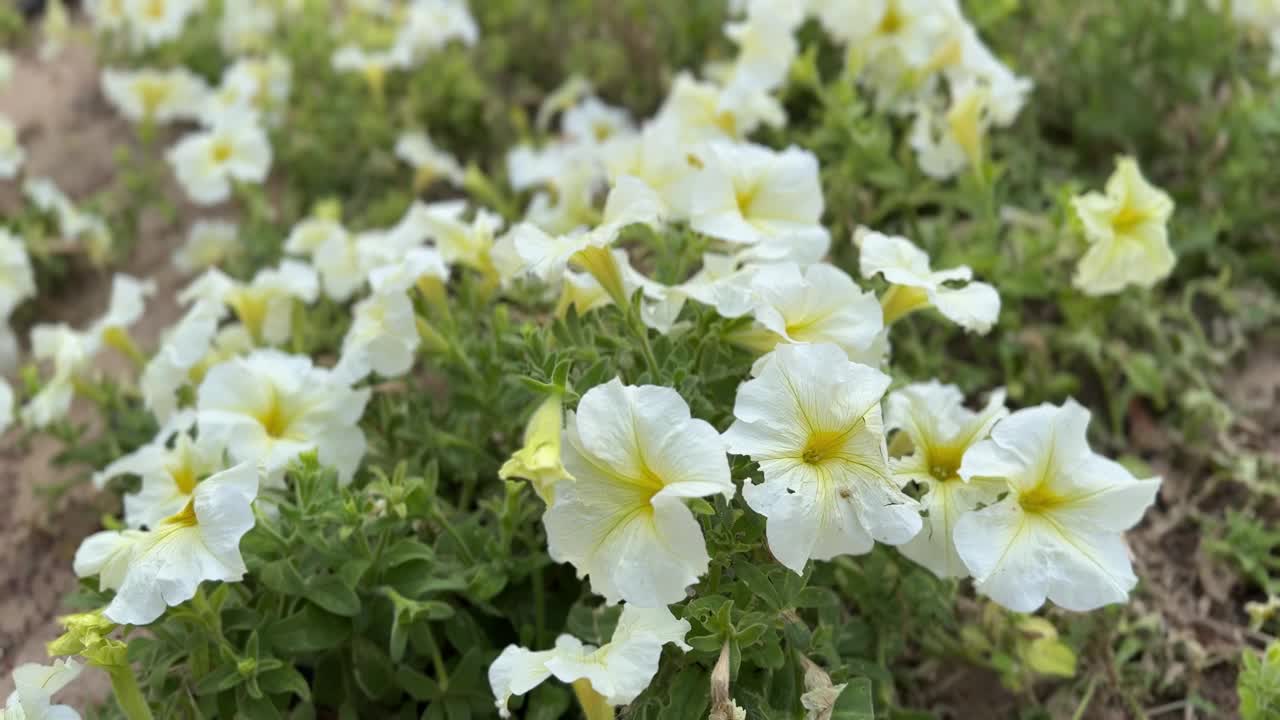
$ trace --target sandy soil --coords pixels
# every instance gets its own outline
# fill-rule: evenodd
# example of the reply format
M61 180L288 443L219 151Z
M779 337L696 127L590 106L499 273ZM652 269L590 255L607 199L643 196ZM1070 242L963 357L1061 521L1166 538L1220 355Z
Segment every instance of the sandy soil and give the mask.
M0 445L0 581L0 699L11 691L10 669L26 661L46 661L44 644L59 634L55 617L66 612L61 600L76 585L70 564L80 539L97 529L102 512L112 510L113 500L82 484L53 505L40 488L74 478L85 471L53 466L58 444L44 437L22 447L13 432ZM28 156L25 168L28 177L51 177L74 201L110 183L114 175L113 148L131 139L128 125L110 111L98 91L98 75L90 49L73 45L53 62L41 63L29 54L18 56L12 83L0 93L0 110L17 124ZM179 316L174 296L181 279L168 262L180 228L163 224L156 218L144 218L142 236L121 271L157 282L157 293L133 336L143 348L153 347L161 330ZM37 321L65 321L76 327L92 320L107 304L111 276L89 273L54 298L41 298ZM58 697L74 707L87 707L109 695L106 675L93 669ZM0 212L9 212L20 200L16 182L0 183ZM122 377L128 360L108 353L98 361L102 372Z

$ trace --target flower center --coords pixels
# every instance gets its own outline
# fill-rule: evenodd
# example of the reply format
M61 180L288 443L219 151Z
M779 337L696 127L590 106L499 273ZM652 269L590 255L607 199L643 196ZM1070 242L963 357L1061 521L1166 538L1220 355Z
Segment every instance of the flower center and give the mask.
M136 87L137 92L146 113L154 113L156 109L163 105L170 93L170 85L162 81L145 79L140 81Z
M1148 217L1147 213L1141 209L1127 204L1112 218L1111 224L1114 231L1117 235L1123 235L1131 232L1138 226L1147 221Z
M1065 499L1049 487L1047 483L1043 482L1028 490L1023 492L1019 495L1018 502L1025 512L1033 514L1041 514L1061 505Z
M750 216L750 209L759 192L760 188L759 183L753 183L747 187L735 187L735 202L740 213L744 218Z
M891 35L900 32L906 26L906 18L899 12L896 1L892 0L888 3L885 13L882 17L877 27L877 32L886 35Z
M941 446L932 448L928 454L930 473L935 479L941 482L948 482L959 479L958 471L961 463L964 447Z
M150 19L158 21L164 18L165 14L166 6L165 0L152 0L145 6L145 15Z
M211 148L211 157L214 163L219 164L223 164L229 161L233 154L233 149L230 143L224 140L217 140Z
M182 510L166 519L161 523L165 525L183 527L194 527L198 525L198 520L194 506L194 499L189 501Z
M826 431L816 431L811 433L801 455L802 460L806 463L812 465L819 465L840 455L846 439L850 434L846 432Z
M265 407L258 412L255 417L269 436L275 439L283 438L287 435L292 419L281 401L278 393L272 387L270 397Z
M194 490L197 483L197 476L194 468L189 460L185 459L167 468L175 484L181 493L185 495L190 495Z

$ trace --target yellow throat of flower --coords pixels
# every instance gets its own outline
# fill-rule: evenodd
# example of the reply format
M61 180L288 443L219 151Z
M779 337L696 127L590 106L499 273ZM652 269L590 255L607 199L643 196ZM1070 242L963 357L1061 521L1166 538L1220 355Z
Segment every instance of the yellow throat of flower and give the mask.
M896 0L889 0L886 6L884 14L881 18L876 28L876 33L884 35L891 35L896 34L903 30L907 23L907 19L898 8Z
M1112 228L1118 237L1132 233L1136 228L1149 220L1149 214L1144 210L1126 202L1111 219Z
M194 498L186 503L182 510L166 519L160 525L167 526L173 529L188 527L194 527L198 525L198 518L194 506Z
M861 426L861 420L851 428L841 431L815 430L810 432L806 443L801 453L801 459L807 464L817 466L840 457L847 439Z
M1020 493L1017 501L1024 511L1031 514L1041 514L1060 506L1065 501L1063 497L1050 488L1048 483L1042 480L1039 484Z

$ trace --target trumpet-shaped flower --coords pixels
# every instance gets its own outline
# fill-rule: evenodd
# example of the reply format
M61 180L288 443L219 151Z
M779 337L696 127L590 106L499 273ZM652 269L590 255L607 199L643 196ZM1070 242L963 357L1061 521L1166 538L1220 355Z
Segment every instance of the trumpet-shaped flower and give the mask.
M563 455L565 467L575 480L556 484L554 504L544 513L550 556L558 562L572 562L580 576L589 576L592 589L613 604L621 600L642 607L656 607L684 599L685 589L707 570L709 559L699 525L684 500L722 493L728 499L734 492L723 443L712 425L691 417L687 404L673 389L654 386L625 386L617 379L589 390L581 399L576 415L568 416Z
M881 301L886 326L911 312L933 306L946 317L967 330L986 334L999 316L1000 300L995 288L987 283L972 281L972 270L965 266L935 272L931 270L929 256L904 237L890 236L860 228L855 240L861 244L860 264L863 277L870 278L880 273L892 285ZM948 286L952 282L965 282L962 287Z
M883 317L874 295L860 289L848 275L833 265L816 264L802 270L793 262L759 267L751 278L751 288L754 299L753 315L768 333L761 338L749 333L746 344L767 352L778 342L797 344L832 343L844 350L850 359L878 364L880 360L877 340L883 328Z
M221 298L222 302L233 309L237 317L258 341L276 345L286 342L292 335L293 308L296 301L312 304L319 294L319 282L316 272L310 265L292 260L285 260L278 267L261 269L250 284L230 283Z
M34 275L25 244L21 238L0 227L0 320L7 320L12 313L21 303L35 295L36 289Z
M455 185L461 185L464 173L459 161L451 154L438 148L425 132L406 132L399 137L394 150L396 157L412 166L416 172L414 185L419 189L424 189L440 178Z
M703 167L693 188L689 203L690 227L709 236L735 243L754 244L768 239L806 244L814 242L829 242L829 232L819 223L823 210L823 197L819 181L817 160L811 153L795 147L779 152L762 146L713 140L696 157Z
M534 651L514 645L507 646L489 668L489 680L500 715L505 718L511 716L507 707L511 695L524 695L552 675L566 684L585 680L610 706L629 704L645 690L657 673L663 646L670 642L685 651L691 648L683 641L691 626L687 620L677 620L665 606L648 609L626 604L610 642L598 648L586 644L567 634L559 636L552 650Z
M1125 600L1136 582L1122 533L1136 524L1154 500L1160 485L1160 478L1140 480L1119 464L1092 452L1085 437L1091 413L1070 399L1061 407L1046 404L1016 412L997 423L989 438L967 450L958 472L962 479L993 478L1006 482L1008 493L1004 500L959 517L953 533L958 554L973 576L978 590L1015 612L1032 612L1048 599L1069 610L1084 611Z
M922 170L925 174L937 179L948 179L967 167L979 167L982 161L990 119L988 108L989 92L984 86L971 83L962 88L953 85L953 102L940 117L926 104L920 104L912 128L910 141Z
M765 482L744 484L743 494L749 506L767 518L766 531L770 549L782 564L800 574L809 558L824 560L843 555L869 552L876 541L898 546L915 536L922 525L916 501L904 494L892 477L888 463L880 401L891 379L875 369L849 361L841 348L828 344L777 347L755 378L740 385L734 408L735 421L724 436L732 453L748 455L760 465Z
M554 486L560 481L573 479L564 466L562 458L563 400L561 394L555 393L550 395L538 405L525 428L522 447L514 453L499 470L499 478L506 479L517 477L529 480L536 493L550 506L554 500Z
M560 120L561 132L572 142L594 145L600 144L614 138L632 133L635 127L626 109L609 106L596 97L589 94L576 105L566 110Z
M139 491L125 496L125 523L132 528L155 528L165 519L178 513L187 505L200 481L224 468L224 450L207 438L192 439L188 431L195 419L194 413L186 412L178 422L167 423L151 442L118 459L93 476L94 485L101 488L113 478L129 475L140 477L142 484Z
M171 70L142 69L133 71L109 69L104 70L102 76L102 87L104 94L117 110L130 120L163 123L183 119L194 119L199 118L208 88L202 79L182 66Z
M185 273L194 273L218 266L227 259L236 254L240 249L238 227L235 223L220 221L196 221L191 225L186 242L174 253L173 260L175 267Z
M886 424L889 429L902 431L911 440L912 454L891 460L891 468L900 485L915 481L927 491L920 501L924 514L922 531L898 549L906 556L943 578L968 576L968 572L955 550L953 532L959 518L980 504L993 502L1003 489L1002 482L979 478L963 481L958 473L965 451L988 436L993 425L1008 413L1004 406L1004 391L993 392L984 410L976 413L965 408L963 393L954 386L935 381L907 386L890 394L886 402Z
M174 167L177 177L192 200L201 205L217 204L230 197L233 182L258 184L266 179L271 165L272 151L266 134L251 116L235 114L227 116L211 129L191 134L179 141L168 153L168 160Z
M725 35L738 46L738 54L729 71L725 84L729 94L772 91L782 84L798 53L798 44L794 31L803 19L803 4L784 0L757 0L750 4L747 19L725 25Z
M167 421L178 408L178 390L192 379L192 371L207 356L217 334L219 324L228 313L223 303L207 301L195 302L180 321L166 332L159 348L144 368L140 381L144 403L161 422Z
M275 7L268 3L263 3L256 0L224 0L222 16L219 28L219 39L224 52L232 56L270 48L270 38L278 23L278 15Z
M412 301L404 290L376 291L355 305L352 323L343 341L342 354L336 372L351 380L362 379L372 371L389 378L400 377L411 369L420 340Z
M1084 228L1086 237L1091 244L1078 266L1074 284L1089 295L1099 295L1117 292L1129 284L1149 288L1169 274L1176 261L1168 243L1167 223L1175 205L1168 194L1148 183L1133 158L1121 158L1107 183L1105 194L1093 192L1072 199L1072 205Z
M314 367L308 357L261 349L245 357L235 358L209 369L197 392L198 429L201 435L208 434L213 442L224 445L234 462L259 462L273 478L281 476L287 464L303 452L316 451L321 462L337 469L340 483L349 483L365 452L365 437L358 425L371 391L351 389L348 382L331 371Z
M715 139L736 140L746 137L761 126L780 127L786 123L786 112L777 100L763 90L751 91L744 87L728 89L714 83L699 81L687 72L681 72L674 79L670 93L655 118L653 125L663 129L663 134L669 133L682 145Z
M270 126L276 125L281 118L290 93L292 81L292 67L287 57L279 53L274 53L261 58L242 58L226 69L216 90L209 93L201 120L206 127L216 127L234 116L247 120L260 119Z
M15 668L12 675L15 689L9 696L4 707L0 709L0 720L81 720L81 715L68 705L53 705L52 697L78 677L82 669L81 665L70 659L56 661L49 667L28 662Z
M185 507L147 531L102 531L86 539L76 553L74 568L79 577L98 575L102 590L116 590L116 595L104 611L104 617L119 624L146 625L160 617L167 608L189 600L203 581L239 581L246 571L239 549L240 540L255 524L252 504L258 494L259 470L251 463L244 463L218 473L199 483Z
M473 219L467 222L461 219L467 208L465 201L446 201L420 206L421 221L434 241L445 263L465 265L479 271L489 273L494 271L491 255L496 233L502 229L503 223L501 216L483 209L477 210Z

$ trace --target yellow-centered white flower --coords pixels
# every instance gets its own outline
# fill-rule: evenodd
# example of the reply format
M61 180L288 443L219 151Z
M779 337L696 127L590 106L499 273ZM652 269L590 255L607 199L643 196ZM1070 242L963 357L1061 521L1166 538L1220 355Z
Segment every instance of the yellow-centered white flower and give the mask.
M189 134L172 147L167 156L187 194L195 202L202 205L213 205L230 198L233 182L258 184L266 180L272 161L272 150L267 136L254 117L243 114L230 114L210 129Z
M206 96L209 91L203 79L182 66L168 70L159 70L146 68L135 70L105 69L102 74L102 88L104 94L118 112L134 122L147 121L163 123L184 119L196 119L200 116Z
M1133 158L1119 158L1116 169L1106 184L1105 194L1093 192L1072 199L1072 206L1083 227L1090 247L1080 261L1073 283L1090 296L1114 293L1129 285L1149 288L1172 272L1176 259L1169 246L1167 224L1175 206L1169 195L1147 181Z
M858 287L851 277L835 266L821 263L802 269L793 262L759 267L751 278L754 317L767 332L757 336L749 332L739 339L745 344L766 352L779 342L793 344L832 343L844 350L849 359L876 365L880 359L877 341L884 326L882 313L874 295Z
M337 470L340 483L349 483L366 449L364 434L358 424L370 395L369 389L353 390L344 378L329 370L314 367L309 357L286 354L275 350L259 350L247 356L229 360L210 369L197 391L198 430L214 443L224 445L233 461L260 463L272 479L279 478L290 461L303 452L316 451L321 462Z
M68 705L53 705L52 697L78 677L82 669L81 665L70 659L59 659L48 666L31 663L25 663L15 668L12 675L15 689L9 696L4 707L0 709L0 720L81 720L81 715Z
M946 317L967 330L985 334L997 320L1000 308L1000 298L994 287L989 284L972 280L973 272L967 265L940 271L932 271L928 255L904 237L886 235L860 227L854 239L860 246L860 264L862 276L869 279L879 273L892 285L881 299L885 324L889 325L909 313L933 306ZM948 283L965 283L954 287Z
M402 134L398 139L394 149L395 156L415 169L414 187L420 190L425 189L437 180L443 180L455 185L462 185L464 172L458 160L451 154L437 147L425 132L415 131Z
M240 251L238 226L233 222L200 220L193 223L183 246L174 252L173 259L175 267L185 273L195 273L218 266Z
M258 493L259 471L252 463L244 463L218 473L197 484L189 502L177 513L161 521L148 531L102 531L86 539L77 551L73 566L79 577L98 576L101 590L115 590L116 594L102 614L112 622L140 626L154 622L169 607L179 605L194 596L200 583L207 580L229 582L239 581L247 571L239 550L240 539L255 525L252 504Z
M934 381L912 384L890 394L886 401L886 425L889 430L898 430L910 439L912 454L890 459L891 468L899 485L916 482L926 491L920 502L924 514L922 531L897 549L906 556L943 578L968 576L968 571L956 553L953 534L956 523L963 514L977 508L979 504L994 502L1004 487L1003 482L980 478L965 481L959 475L961 460L968 449L988 436L993 425L1007 414L1002 390L994 392L983 410L974 412L964 407L964 395L957 387Z
M1092 452L1085 437L1091 413L1070 399L1062 407L1046 404L1015 412L996 424L989 438L967 450L958 471L961 479L994 478L1007 483L1005 499L959 518L953 533L958 554L973 576L978 590L1015 612L1033 612L1047 599L1068 610L1085 611L1126 600L1136 581L1122 533L1137 524L1154 499L1161 483L1159 478L1140 480L1119 464Z
M174 422L167 423L150 443L118 459L93 476L95 486L102 489L112 478L130 475L139 477L142 482L140 490L125 496L125 524L131 528L155 528L167 518L180 512L191 499L199 482L225 468L223 449L207 438L193 439L189 431L196 417L189 410Z
M592 590L613 604L621 600L640 607L658 607L684 599L686 588L707 571L709 560L700 526L685 503L686 499L721 494L728 498L735 492L722 439L709 423L691 417L688 405L673 389L655 386L626 386L618 378L584 393L575 414L569 414L562 451L565 467L575 480L556 484L554 504L543 514L551 558L574 565L580 577L589 576Z
M685 652L691 648L683 641L691 626L687 620L676 619L665 606L648 609L626 604L610 642L598 648L583 643L571 635L561 634L552 650L534 651L513 644L507 646L490 667L488 676L500 716L509 717L508 703L512 695L524 695L553 675L564 684L585 680L611 706L628 704L644 691L657 673L663 646L671 642Z
M869 553L876 541L898 546L914 537L922 525L917 502L901 491L889 468L880 403L891 378L876 369L849 361L841 348L832 344L779 346L767 359L757 376L739 386L734 408L735 423L723 434L731 452L749 456L760 465L764 483L744 483L743 495L750 507L767 518L766 531L770 550L782 564L800 575L808 559L826 560L840 555Z

